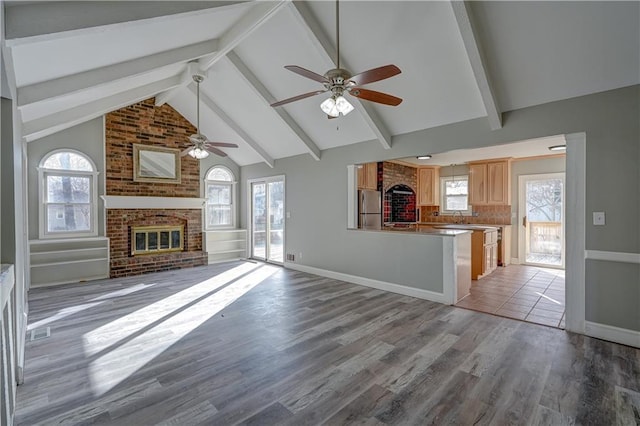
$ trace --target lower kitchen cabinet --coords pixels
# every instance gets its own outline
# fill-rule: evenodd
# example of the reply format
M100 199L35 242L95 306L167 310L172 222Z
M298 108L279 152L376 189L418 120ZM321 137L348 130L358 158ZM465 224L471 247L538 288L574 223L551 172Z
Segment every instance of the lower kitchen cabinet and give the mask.
M472 264L472 279L477 280L487 276L497 268L498 260L498 246L497 241L498 233L497 229L491 228L484 230L474 230L472 236L472 254L471 258Z

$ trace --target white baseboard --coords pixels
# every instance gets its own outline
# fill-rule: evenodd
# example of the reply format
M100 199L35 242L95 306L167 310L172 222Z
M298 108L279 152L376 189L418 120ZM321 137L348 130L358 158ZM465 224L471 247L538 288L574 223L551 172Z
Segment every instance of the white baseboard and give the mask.
M289 262L284 263L285 268L291 269L316 275L348 282L385 291L418 298L444 304L450 304L443 293L439 293L427 290L419 289L397 284L372 279L323 269L313 267Z
M640 348L640 331L636 331L587 321L585 323L585 334L589 336L609 341L615 342L634 347Z
M511 264L520 264L520 262L519 258L511 258Z

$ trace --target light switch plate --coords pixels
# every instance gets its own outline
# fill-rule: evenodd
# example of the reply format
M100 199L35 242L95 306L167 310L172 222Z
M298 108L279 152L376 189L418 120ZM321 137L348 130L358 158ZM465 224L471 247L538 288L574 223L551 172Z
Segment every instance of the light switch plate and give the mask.
M605 212L593 212L593 225L599 226L601 225L605 225Z

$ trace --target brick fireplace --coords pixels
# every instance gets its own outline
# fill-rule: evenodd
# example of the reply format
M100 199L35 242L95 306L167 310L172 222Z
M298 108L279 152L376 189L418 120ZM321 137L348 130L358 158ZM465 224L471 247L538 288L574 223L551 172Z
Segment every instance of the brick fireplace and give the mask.
M207 263L207 254L203 251L202 234L202 203L200 199L200 188L199 161L187 156L180 158L181 183L143 182L133 180L133 144L182 149L188 147L188 136L196 132L195 128L169 105L156 107L152 98L107 114L105 118L106 188L106 208L107 236L110 240L110 277L117 277L203 265ZM131 230L135 227L149 227L176 226L183 230L182 251L160 251L133 255L134 249Z

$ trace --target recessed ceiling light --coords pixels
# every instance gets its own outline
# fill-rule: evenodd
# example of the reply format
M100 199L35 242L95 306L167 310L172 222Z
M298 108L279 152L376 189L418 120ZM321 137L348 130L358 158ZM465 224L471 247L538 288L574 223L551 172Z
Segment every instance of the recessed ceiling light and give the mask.
M566 145L553 145L555 146L550 146L548 149L551 151L565 151L566 149Z
M430 155L423 155L415 157L420 160L427 160L432 158L432 156Z

